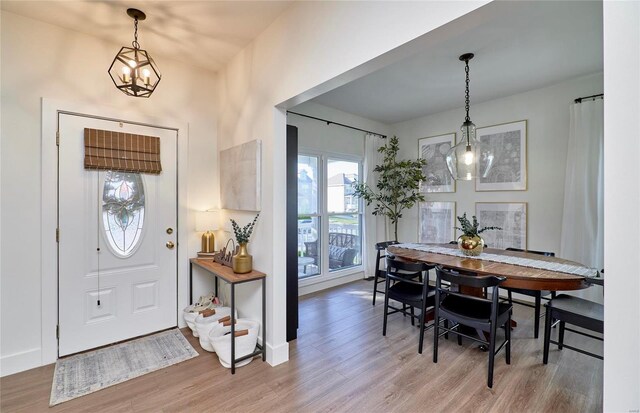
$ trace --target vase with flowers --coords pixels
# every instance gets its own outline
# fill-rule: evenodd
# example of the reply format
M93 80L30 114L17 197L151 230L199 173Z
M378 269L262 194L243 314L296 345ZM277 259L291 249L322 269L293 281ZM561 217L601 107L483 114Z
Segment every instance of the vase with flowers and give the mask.
M242 274L252 272L252 257L248 252L247 245L251 236L258 218L260 214L258 213L253 221L241 228L234 219L230 219L235 236L236 241L239 246L239 250L232 258L232 268L234 272Z
M482 232L490 230L500 230L503 228L490 226L488 227L479 228L479 224L475 215L471 218L473 222L469 222L465 212L462 217L458 216L457 219L460 223L460 227L454 227L458 230L462 231L464 233L457 239L458 247L466 256L476 256L481 254L485 245L484 241L480 235Z

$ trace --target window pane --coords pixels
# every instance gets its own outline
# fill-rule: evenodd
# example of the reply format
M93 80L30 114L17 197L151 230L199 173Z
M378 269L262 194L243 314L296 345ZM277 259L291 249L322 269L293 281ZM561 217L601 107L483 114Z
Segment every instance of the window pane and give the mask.
M128 173L112 171L108 171L105 175L102 204L103 228L107 239L112 249L117 255L125 257L131 254L138 243L143 229L145 210L145 194L141 175L137 173Z
M298 222L298 274L299 278L320 274L321 258L321 246L319 241L320 237L320 217L299 217Z
M361 249L361 219L359 214L347 214L343 215L334 215L329 217L329 266L331 271L362 264Z
M298 215L311 214L318 214L318 158L313 156L298 155Z
M327 164L328 178L327 184L328 186L328 195L327 208L329 213L359 212L359 207L358 199L353 195L354 190L352 185L354 181L358 180L359 163L347 161L329 159Z

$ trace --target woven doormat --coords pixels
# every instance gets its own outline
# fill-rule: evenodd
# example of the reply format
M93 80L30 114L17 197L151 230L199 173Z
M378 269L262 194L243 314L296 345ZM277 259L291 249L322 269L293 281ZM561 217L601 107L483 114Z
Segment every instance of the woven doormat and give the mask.
M60 359L56 363L50 399L50 407L97 391L198 356L197 352L189 343L178 329L173 329L112 346Z

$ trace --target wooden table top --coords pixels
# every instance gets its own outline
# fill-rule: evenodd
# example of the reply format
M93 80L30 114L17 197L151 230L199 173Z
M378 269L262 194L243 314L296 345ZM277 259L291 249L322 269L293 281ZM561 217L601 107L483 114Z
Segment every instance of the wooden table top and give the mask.
M508 279L500 286L533 290L546 290L551 291L584 289L588 287L582 276L510 264L487 261L481 259L473 259L401 248L390 246L388 251L401 258L409 260L441 265L443 267L485 275L494 275L503 276ZM555 257L548 257L525 252L506 251L498 249L486 248L484 252L501 255L523 257L538 260L569 264L586 267L581 264ZM457 245L443 244L437 246L457 249Z
M238 274L233 272L232 268L215 262L211 259L191 258L190 262L214 274L225 281L229 283L235 284L258 280L265 278L266 274L259 271L253 270L251 272L244 274Z

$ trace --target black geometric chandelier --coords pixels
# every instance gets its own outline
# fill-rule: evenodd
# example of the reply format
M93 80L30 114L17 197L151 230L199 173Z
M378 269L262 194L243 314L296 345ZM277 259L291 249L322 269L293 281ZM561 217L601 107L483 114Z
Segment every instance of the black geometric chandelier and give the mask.
M137 9L129 8L126 13L134 19L134 40L131 47L122 47L114 59L108 71L111 78L117 88L127 95L137 97L144 97L148 98L154 91L161 79L161 74L156 64L147 51L140 48L138 41L138 22L146 19L145 13Z

